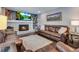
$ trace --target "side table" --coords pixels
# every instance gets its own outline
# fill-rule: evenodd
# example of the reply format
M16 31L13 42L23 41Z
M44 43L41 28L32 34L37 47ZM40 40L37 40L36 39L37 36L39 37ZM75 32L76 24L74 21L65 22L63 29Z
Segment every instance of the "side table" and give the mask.
M17 39L15 42L17 50L17 52L21 52L25 51L25 49L22 43L22 40L21 39Z

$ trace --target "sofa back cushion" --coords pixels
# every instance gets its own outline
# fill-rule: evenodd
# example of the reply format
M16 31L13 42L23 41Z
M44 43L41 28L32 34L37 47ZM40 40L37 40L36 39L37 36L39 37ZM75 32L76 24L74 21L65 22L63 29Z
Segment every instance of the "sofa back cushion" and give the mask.
M61 30L65 28L68 33L69 31L69 27L60 25L45 25L45 30L48 31L54 32L58 33L60 29L61 29ZM64 31L65 31L65 30L64 29Z
M49 27L49 29L48 30L52 32L55 32L55 28L53 27Z

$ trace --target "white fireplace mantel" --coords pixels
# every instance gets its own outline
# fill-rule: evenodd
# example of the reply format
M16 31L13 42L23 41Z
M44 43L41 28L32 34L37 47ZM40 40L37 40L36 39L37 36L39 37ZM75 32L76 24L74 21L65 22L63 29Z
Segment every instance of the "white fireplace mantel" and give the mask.
M33 25L33 21L26 21L14 20L8 20L8 26L10 26L14 27L14 30L17 31L17 35L18 35L30 32L34 32ZM19 31L18 29L20 24L21 25L26 25L24 24L28 25L27 24L29 25L29 30L25 31Z
M28 21L16 20L8 20L8 23L13 23L24 22L34 22L32 21Z

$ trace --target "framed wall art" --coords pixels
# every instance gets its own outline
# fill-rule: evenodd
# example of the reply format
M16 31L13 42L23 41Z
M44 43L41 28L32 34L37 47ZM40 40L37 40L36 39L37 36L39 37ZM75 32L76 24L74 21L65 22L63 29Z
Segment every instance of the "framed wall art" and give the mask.
M62 13L60 12L58 12L53 14L47 15L47 21L61 21L62 19Z

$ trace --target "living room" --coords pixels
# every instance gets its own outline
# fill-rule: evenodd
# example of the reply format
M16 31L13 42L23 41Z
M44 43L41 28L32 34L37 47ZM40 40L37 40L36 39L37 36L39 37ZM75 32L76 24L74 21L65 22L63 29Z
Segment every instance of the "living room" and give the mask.
M79 29L78 25L79 21L78 22L79 18L78 16L79 14L79 7L1 7L0 10L0 14L4 16L3 18L3 20L6 15L7 17L7 24L6 29L3 30L3 32L0 28L1 32L0 35L1 35L0 42L1 43L0 46L0 51L5 52L9 52L7 51L14 52L70 52L79 51ZM4 32L5 36L5 38L1 37L3 36L1 33ZM2 19L1 17L0 19ZM10 49L12 50L9 50Z

